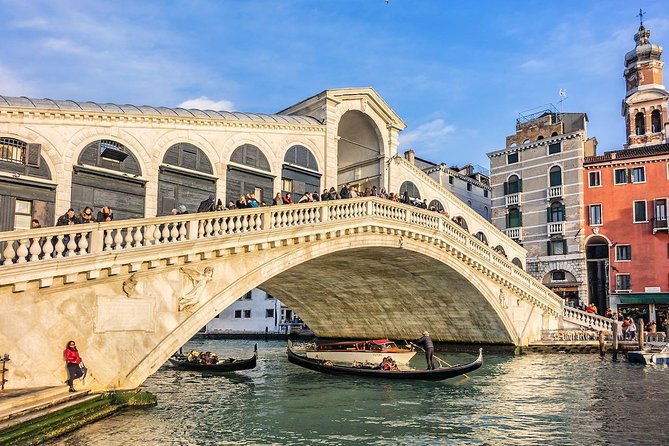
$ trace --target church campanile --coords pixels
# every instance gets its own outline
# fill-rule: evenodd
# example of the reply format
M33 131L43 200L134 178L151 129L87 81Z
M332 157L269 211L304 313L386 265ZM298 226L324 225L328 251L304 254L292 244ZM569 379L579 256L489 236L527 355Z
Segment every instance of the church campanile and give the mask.
M649 43L650 31L643 26L643 12L640 11L641 23L638 31L634 36L636 47L625 55L624 76L626 83L626 94L622 104L622 114L625 118L626 124L627 144L630 148L666 142L668 122L667 101L669 94L663 84L662 73L664 63L661 59L663 48L658 45Z

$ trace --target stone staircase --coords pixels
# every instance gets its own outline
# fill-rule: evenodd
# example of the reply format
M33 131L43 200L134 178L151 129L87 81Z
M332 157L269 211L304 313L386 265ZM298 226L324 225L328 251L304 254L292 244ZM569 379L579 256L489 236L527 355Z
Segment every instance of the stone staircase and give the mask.
M67 386L35 388L15 390L5 393L0 393L0 433L6 429L67 408L99 397L95 395L90 395L88 390L70 393Z

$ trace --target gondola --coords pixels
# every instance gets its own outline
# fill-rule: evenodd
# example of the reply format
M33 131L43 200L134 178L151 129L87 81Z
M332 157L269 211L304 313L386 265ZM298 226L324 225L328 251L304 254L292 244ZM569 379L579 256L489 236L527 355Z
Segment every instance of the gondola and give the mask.
M396 371L382 370L378 368L370 368L342 365L315 359L311 359L297 354L292 350L292 344L289 340L287 351L289 362L312 370L335 375L348 375L388 379L421 380L437 381L459 376L478 369L482 364L482 349L479 349L479 354L477 359L471 363L442 368L438 368L433 370L400 370Z
M211 373L220 373L252 369L256 368L257 360L257 343L254 348L254 355L248 359L238 359L230 358L220 361L215 364L204 364L188 361L186 356L182 355L178 355L172 356L169 360L172 365L181 370L196 371Z

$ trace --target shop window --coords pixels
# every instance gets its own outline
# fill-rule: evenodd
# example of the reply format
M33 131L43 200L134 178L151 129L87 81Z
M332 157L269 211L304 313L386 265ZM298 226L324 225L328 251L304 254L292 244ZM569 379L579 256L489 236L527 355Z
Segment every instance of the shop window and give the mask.
M509 153L507 156L507 164L511 164L518 163L519 161L518 151L513 153Z
M645 167L641 166L642 167L636 167L631 169L631 181L634 183L644 183L645 181Z
M560 153L561 151L561 143L559 142L551 144L550 143L548 151L549 155L554 154Z
M242 310L235 310L234 314L234 318L242 318Z
M272 308L268 309L267 308L265 313L267 315L264 317L269 318L274 318L274 309Z
M631 245L617 245L616 248L616 261L630 261L631 259Z
M243 312L244 314L244 318L251 318L251 311L250 309L248 310L244 310Z
M471 183L467 183L467 191L472 191L472 185Z
M595 205L589 205L589 224L592 226L598 225L602 225L602 204L597 204Z
M627 291L631 290L631 285L630 274L616 274L616 291Z
M597 187L601 186L601 176L600 171L591 171L593 172L589 172L589 187Z
M646 201L634 201L634 223L638 223L647 222Z

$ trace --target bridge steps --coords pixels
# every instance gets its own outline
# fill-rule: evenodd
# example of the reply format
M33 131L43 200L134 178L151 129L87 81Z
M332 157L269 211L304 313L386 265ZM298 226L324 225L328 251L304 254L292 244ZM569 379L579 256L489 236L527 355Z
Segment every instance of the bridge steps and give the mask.
M0 430L46 415L97 397L97 395L89 395L89 390L84 390L73 393L69 391L67 386L49 387L34 389L24 389L6 394L0 396Z

